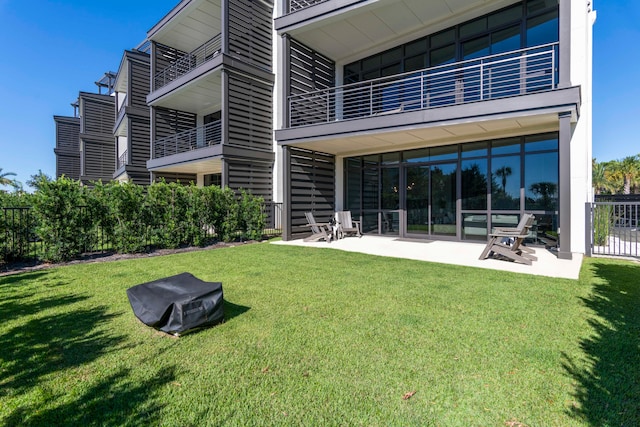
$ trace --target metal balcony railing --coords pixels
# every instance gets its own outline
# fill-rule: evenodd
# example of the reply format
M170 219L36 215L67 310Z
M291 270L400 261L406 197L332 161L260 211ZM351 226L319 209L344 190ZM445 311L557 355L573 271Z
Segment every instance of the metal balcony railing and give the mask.
M182 56L174 61L166 68L156 73L154 80L154 89L158 89L177 79L219 55L221 51L221 34L218 34L204 44L187 54Z
M119 169L127 164L127 162L128 150L126 150L118 157L117 168L115 169Z
M293 95L288 98L289 127L294 127L368 117L506 97L554 89L557 85L557 42L531 48L459 62L387 77L311 92Z
M206 125L175 134L164 138L159 139L154 142L154 154L153 158L160 158L176 154L207 147L221 143L221 121L216 121Z
M286 13L290 13L298 11L322 2L329 1L327 0L289 0L288 12Z

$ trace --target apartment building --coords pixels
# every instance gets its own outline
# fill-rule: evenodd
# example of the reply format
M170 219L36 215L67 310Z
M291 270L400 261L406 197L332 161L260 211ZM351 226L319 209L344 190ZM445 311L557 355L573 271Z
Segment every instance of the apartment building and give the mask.
M79 133L80 179L85 185L91 185L92 182L100 180L106 182L112 180L115 169L115 147L113 135L115 112L115 105L113 93L116 74L108 71L101 79L95 82L99 93L80 92L77 100L80 126Z
M274 76L272 66L273 4L266 1L256 0L183 0L146 33L150 44L151 91L145 100L150 107L151 152L147 164L153 181L170 174L178 174L201 185L215 184L229 187L235 190L244 189L269 201L273 198L273 88Z
M130 181L139 185L150 185L150 173L146 167L146 163L150 155L150 115L149 108L146 103L146 97L149 91L150 83L150 74L149 53L137 49L125 51L120 64L114 86L115 122L113 129L113 134L115 146L116 166L112 178L118 181Z
M317 220L329 218L335 210L347 209L362 219L364 232L405 238L485 241L492 227L515 224L525 211L536 214L535 243L558 242L558 256L564 259L585 251L585 203L591 199L591 35L595 14L588 0L368 0L280 0L274 20L279 54L277 62L276 143L282 150L283 239L294 239L309 232L303 212L313 210Z
M54 152L56 157L56 178L63 176L75 180L80 179L80 159L79 144L80 120L77 116L77 104L71 104L74 108L74 116L54 116L53 118L55 123L56 131Z
M161 179L248 190L271 201L283 202L283 239L296 239L309 233L304 212L311 211L322 221L345 208L362 221L365 233L426 240L485 241L493 227L515 225L525 211L537 215L531 243L557 245L559 257L566 258L585 251L585 202L591 201L591 45L595 12L588 0L283 0L183 0L147 32L148 48L125 52L114 84L115 96L97 95L103 103L114 102L112 154L105 138L101 151L93 150L85 125L80 129L81 177L127 179L142 183ZM88 166L100 164L103 171L88 173ZM90 98L85 94L79 121Z

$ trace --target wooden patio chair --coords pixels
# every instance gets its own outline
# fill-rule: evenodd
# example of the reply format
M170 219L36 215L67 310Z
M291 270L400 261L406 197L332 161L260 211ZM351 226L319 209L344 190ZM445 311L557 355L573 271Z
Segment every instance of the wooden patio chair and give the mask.
M330 243L333 235L331 225L328 223L317 223L315 220L312 212L305 212L306 217L308 225L311 229L312 233L311 235L303 239L303 241L308 242L313 242L321 240L324 240L328 243Z
M528 233L530 229L533 225L535 218L533 214L528 213L524 213L516 227L495 227L492 234L501 233L513 233L517 235L523 233ZM520 246L519 250L529 253L534 253L533 249L529 248L525 246ZM512 236L504 236L501 240L513 240L516 239Z
M346 236L347 235L354 234L358 237L362 237L361 228L361 221L352 220L351 211L340 211L335 213L335 218L338 224L338 239Z
M531 214L525 213L521 219L517 227L499 227L495 228L493 233L489 234L490 238L482 253L479 258L481 260L485 259L491 255L496 254L509 260L522 263L528 265L532 265L532 261L537 261L537 257L533 255L533 250L522 245L524 239L528 237L529 231L534 222L535 216ZM505 243L503 240L513 240L512 244Z

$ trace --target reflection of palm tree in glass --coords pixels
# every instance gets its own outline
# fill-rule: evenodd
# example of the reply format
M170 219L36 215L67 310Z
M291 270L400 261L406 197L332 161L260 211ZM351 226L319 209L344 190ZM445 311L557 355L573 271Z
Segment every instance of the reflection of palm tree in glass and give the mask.
M512 173L512 168L509 166L503 166L496 170L495 174L499 177L501 178L501 182L502 188L503 193L506 193L506 183L507 177L511 175Z
M548 210L553 210L554 208L551 204L551 196L556 194L557 184L550 182L537 182L539 183L534 183L530 186L530 190L534 193L538 195L542 198L542 208Z

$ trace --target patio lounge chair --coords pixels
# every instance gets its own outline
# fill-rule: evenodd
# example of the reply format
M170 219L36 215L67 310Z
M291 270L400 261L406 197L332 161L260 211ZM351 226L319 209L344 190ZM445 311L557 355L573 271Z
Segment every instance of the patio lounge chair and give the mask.
M338 224L338 237L341 238L345 236L350 234L354 234L358 237L362 237L361 228L361 221L352 220L351 211L340 211L335 213L335 218Z
M315 220L312 212L304 212L308 223L307 225L311 228L312 234L309 236L303 239L303 241L308 242L313 242L321 240L324 240L328 243L330 243L333 235L331 225L328 223L317 223Z
M490 235L489 241L479 258L481 260L485 259L493 254L499 255L503 258L528 265L532 265L532 261L537 261L537 257L533 255L533 250L522 245L525 238L528 237L529 230L533 224L535 217L531 214L524 214L517 227L498 227ZM503 243L504 239L513 240L512 244Z

